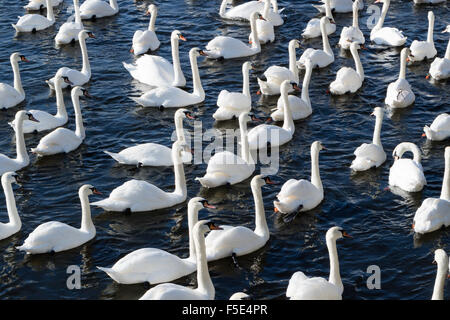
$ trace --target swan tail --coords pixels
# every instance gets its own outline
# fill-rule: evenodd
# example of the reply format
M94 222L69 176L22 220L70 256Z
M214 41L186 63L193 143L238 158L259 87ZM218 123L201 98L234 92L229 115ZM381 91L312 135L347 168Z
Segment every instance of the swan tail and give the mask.
M138 97L131 97L129 98L138 104L142 106L146 106L145 102L142 98Z
M12 24L11 23L12 27L17 31L15 32L20 32L20 29L16 26L18 25Z
M131 65L133 64L127 64L129 63L122 62L123 65L125 69L129 71L130 73L135 70L135 66Z
M114 159L116 161L120 163L121 163L121 161L120 157L118 153L113 153L106 150L104 150L104 153L108 155Z
M373 166L373 162L365 158L357 157L352 163L350 167L352 169L355 171L364 171L369 169Z
M120 274L111 268L99 267L97 266L98 269L104 272L111 278L115 281L119 283L121 283L121 279Z

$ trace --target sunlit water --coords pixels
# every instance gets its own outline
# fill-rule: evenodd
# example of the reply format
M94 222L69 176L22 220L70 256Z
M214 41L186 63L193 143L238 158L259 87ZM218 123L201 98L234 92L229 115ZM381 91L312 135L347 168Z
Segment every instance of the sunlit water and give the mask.
M243 270L235 269L231 258L208 264L218 299L227 299L235 291L246 291L258 299L283 299L289 278L297 269L313 276L328 276L329 263L325 240L325 230L334 225L343 226L354 238L337 241L345 299L430 299L437 267L432 264L434 249L442 248L449 252L449 230L441 230L417 240L411 230L412 217L424 198L439 197L444 167L444 148L449 142L431 143L421 138L422 128L442 112L449 111L450 83L434 83L425 79L430 61L408 68L407 77L417 95L414 106L385 116L382 131L382 143L389 158L379 169L355 175L349 169L355 147L372 139L374 119L369 116L375 106L383 106L387 85L398 77L400 50L378 48L368 43L367 2L360 21L369 49L360 53L367 80L356 94L335 98L325 93L340 66L354 66L350 54L340 54L337 44L342 26L351 25L351 14L336 14L337 31L330 40L337 59L330 67L313 72L310 88L313 113L308 119L296 122L294 139L280 149L280 168L276 179L281 185L264 187L263 194L271 236L267 246L253 254L238 259ZM174 109L162 112L138 107L129 97L141 95L143 87L135 82L122 65L122 61L131 62L135 59L129 51L134 30L148 27L148 17L143 16L150 1L119 1L120 12L117 16L85 23L85 28L94 32L97 38L86 40L92 68L92 81L86 86L95 98L81 101L87 138L81 147L70 154L54 156L39 160L32 156L31 165L19 172L23 182L14 188L23 226L19 233L0 242L0 298L11 299L73 298L80 299L138 299L148 288L145 284L119 285L95 266L109 266L129 252L144 247L161 248L183 257L188 256L187 202L167 210L129 215L92 210L97 232L95 239L80 247L63 253L28 257L15 249L36 226L53 219L79 227L80 207L77 191L82 184L90 183L107 195L116 187L133 178L147 180L168 191L174 187L173 168L133 168L118 165L102 151L106 149L115 152L137 143L154 142L171 145ZM19 107L0 112L0 152L15 156L14 132L7 124L20 108L55 111L55 97L44 81L53 76L60 66L81 67L81 54L78 45L55 48L54 37L59 27L68 17L69 0L56 9L56 25L43 32L15 36L11 23L15 23L27 1L0 0L1 81L13 83L9 55L16 50L26 55L31 63L19 63L27 101ZM178 28L189 41L180 44L180 57L190 91L192 83L187 51L194 46L202 48L216 35L230 35L246 41L250 30L248 24L223 21L218 15L220 1L155 1L160 10L156 24L161 47L156 54L170 59L170 32ZM308 2L280 0L280 8L285 7L286 23L276 30L276 42L263 47L263 52L250 59L256 68L250 75L254 112L266 117L278 99L257 97L257 78L271 65L288 65L288 41L299 36L307 21L318 13ZM201 211L200 218L212 218L218 223L254 227L254 206L248 181L235 186L204 190L194 178L204 174L206 168L204 164L185 166L189 197L201 195L217 206L217 210ZM285 223L273 210L273 201L283 182L290 178L310 178L310 144L319 139L328 149L320 153L320 169L326 197L320 207ZM205 104L191 108L200 118L203 128L237 128L237 120L217 125L212 117L219 90L240 91L242 86L241 65L245 60L218 62L199 58L200 75L206 92ZM386 190L393 148L402 141L415 142L423 151L423 165L428 184L422 192L404 198ZM400 27L408 37L408 46L414 38L426 39L427 12L431 7L436 14L435 41L439 56L443 57L449 36L440 32L450 20L447 4L430 7L414 7L411 1L393 1L385 25ZM68 265L80 265L82 270L82 290L68 290L66 285ZM381 290L370 290L366 288L367 266L376 264L381 268ZM69 92L64 93L69 115L69 128L75 128ZM27 148L36 146L43 134L26 135ZM175 282L184 285L196 285L195 273ZM304 47L322 47L318 38L304 42ZM6 219L6 208L1 195L2 222ZM192 123L185 121L186 130L193 131ZM450 289L448 285L445 294L450 297ZM100 198L91 195L92 202Z

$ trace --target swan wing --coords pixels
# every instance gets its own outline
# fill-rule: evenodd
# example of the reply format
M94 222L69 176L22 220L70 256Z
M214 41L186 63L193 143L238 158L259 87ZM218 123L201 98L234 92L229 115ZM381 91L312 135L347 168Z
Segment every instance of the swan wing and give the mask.
M207 44L205 53L214 58L218 58L222 57L225 59L229 59L251 55L255 53L250 47L240 40L231 37L223 36L218 36L213 39Z
M256 11L259 12L263 10L264 6L263 2L257 1L250 1L234 7L226 11L226 17L230 19L237 19L250 20L250 17L252 13Z
M194 289L170 283L164 283L150 289L139 299L142 300L207 300L210 298Z
M268 82L270 82L279 86L280 86L283 81L287 80L294 81L296 80L293 73L287 68L278 66L271 66L266 70L264 74Z
M175 77L172 64L164 58L158 56L148 55L144 55L137 60L135 65L123 63L124 67L128 70L133 78L143 83L154 86L170 86L173 84Z
M5 109L13 107L20 103L20 102L24 100L25 97L20 94L15 88L9 85L4 83L0 83L0 109Z
M191 105L199 103L203 101L201 97L194 94L189 93L177 87L157 87L147 92L138 98L133 98L136 102L146 107L158 107L162 106L167 108L171 108L182 107Z
M423 169L421 165L417 163L410 159L397 159L394 163L390 169L389 178L389 184L393 186L397 186L404 190L408 192L417 192L421 190L426 183L426 179L423 173Z
M146 143L127 148L123 150L116 154L108 152L105 152L113 157L117 162L124 164L136 165L140 163L145 166L169 166L174 164L171 157L171 149L163 145L152 143Z
M342 300L342 297L337 286L327 281L326 279L317 277L309 278L305 276L302 272L296 272L292 277L289 283L288 289L286 294L292 300Z
M436 131L446 131L450 132L450 115L445 113L438 115L433 122L430 127L431 130Z
M36 148L32 149L32 151L41 154L46 155L44 154L67 153L76 149L82 143L82 139L75 134L75 132L65 128L58 128L53 131L42 138Z
M112 8L107 2L99 0L86 0L80 7L80 15L82 19L91 19L94 15L98 18L99 18L116 14L118 11Z
M361 171L369 169L372 167L377 167L381 165L386 159L386 155L383 149L379 146L374 144L369 144L365 143L358 147L353 154L357 157L352 162L351 168L357 171Z
M226 90L222 90L219 94L217 101L217 106L228 109L232 110L241 112L248 111L251 109L251 98L241 93L237 92L230 92Z
M335 94L343 94L347 92L355 92L361 87L362 83L361 79L358 73L352 68L347 67L343 67L337 72L336 79L330 85L330 91Z
M444 226L446 227L450 225L450 201L442 199L434 198L426 198L422 204L416 212L414 218L414 228L415 232L419 233L423 233L432 232Z

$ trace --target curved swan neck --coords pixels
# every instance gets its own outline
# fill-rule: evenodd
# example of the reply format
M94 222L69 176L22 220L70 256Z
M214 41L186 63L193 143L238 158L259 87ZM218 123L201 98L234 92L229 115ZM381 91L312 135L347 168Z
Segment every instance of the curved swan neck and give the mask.
M284 114L283 129L289 131L293 132L295 131L295 127L294 122L292 116L292 109L291 111L288 95L288 89L287 87L282 85L280 89L281 93L281 96L283 100L284 106L284 111L283 109Z
M242 68L243 80L243 91L242 93L249 98L251 98L249 80L249 70L246 66L245 63Z
M326 28L326 24L323 22L320 23L320 28L322 37L323 47L323 51L332 56L333 56L333 52L330 46L327 34Z
M225 14L228 2L228 0L223 0L220 6L219 13L219 15L223 17Z
M119 10L117 0L110 0L109 2L111 7L115 10L117 11Z
M436 279L435 282L432 296L431 300L443 300L444 298L444 288L448 273L448 261L446 264L438 263Z
M152 12L151 11L151 16L149 24L148 30L155 32L155 26L157 15L158 10L155 6Z
M50 0L46 0L47 12L47 19L51 21L55 21L54 11L53 10L52 1Z
M173 146L172 149L172 159L174 166L175 184L175 188L174 193L183 197L184 198L186 198L187 194L187 189L185 175L184 168L180 153L178 149L178 147Z
M373 139L372 143L381 147L382 149L381 138L381 130L383 118L382 114L381 116L377 115L376 118L375 126L374 130Z
M86 43L86 39L84 37L80 37L79 40L80 45L81 49L82 55L83 64L81 72L82 73L87 76L90 77L91 73L90 63L89 61Z
M13 70L14 80L14 88L23 96L25 96L25 93L22 84L19 68L18 61L14 59L13 54L10 59L11 65Z
M432 11L430 11L429 21L427 37L427 42L433 45L434 47L434 41L433 37L434 29L434 23L435 19L434 15Z
M239 118L240 140L242 149L241 153L241 157L248 163L254 163L253 159L251 157L249 148L248 135L247 122L245 118L246 117L239 117Z
M215 289L213 285L212 281L210 277L206 255L206 251L205 238L201 231L202 230L197 230L197 232L194 236L195 245L196 249L197 269L197 280L198 286L197 290L201 291L210 297L214 298L215 294Z
M309 86L312 74L312 65L311 63L307 63L306 65L306 69L303 81L302 88L301 99L306 102L309 107L310 109L311 107L311 103L309 95Z
M194 239L194 227L195 225L198 221L198 214L199 210L195 205L193 206L189 206L188 204L188 222L189 242L189 258L187 259L195 260L196 258L196 249Z
M289 53L289 70L293 73L295 80L295 81L298 85L299 81L299 70L296 63L296 53L295 40L294 40L289 43L288 51Z
M356 68L356 71L360 77L361 81L363 81L365 76L364 71L359 55L358 51L355 47L351 46L350 50L352 55L353 56Z
M17 209L13 191L12 186L10 182L4 181L2 179L2 185L4 192L9 220L9 224L10 223L16 226L21 226L21 222Z
M323 187L320 175L319 162L319 150L320 149L311 147L311 183L323 193Z
M54 82L56 97L57 112L55 116L55 117L62 118L66 118L66 120L68 116L64 101L64 99L61 86L61 78L56 76L55 80L55 84Z
M336 240L334 239L326 239L327 246L329 254L330 264L330 269L329 282L337 286L341 292L342 294L343 289L343 285L340 274L340 270L337 249L336 244Z
M356 0L355 0L353 6L353 21L352 26L355 28L359 28L359 24L358 19L359 10L358 5Z
M405 47L401 52L400 70L399 75L399 79L406 79L406 71L407 55L407 50Z
M76 126L75 135L79 137L80 139L84 139L85 137L85 127L84 129L82 114L79 99L79 97L77 93L73 92L71 96L72 96L72 103L74 108L75 114L75 118Z
M448 60L450 60L450 38L449 40L446 51L444 58Z
M23 130L23 119L21 118L17 118L19 119L16 119L15 135L16 141L16 152L17 156L16 157L17 161L24 163L29 163L29 156L27 152L25 142Z
M75 16L75 23L80 24L82 24L81 15L80 16L79 0L74 0L73 2L74 6Z
M445 153L445 168L443 182L440 198L445 200L450 201L450 147L447 147Z
M421 153L419 149L415 144L411 143L403 143L398 146L397 147L397 148L400 147L400 151L397 152L397 156L400 158L402 158L403 154L409 151L410 152L413 154L413 161L417 163L421 163Z
M81 204L82 213L81 226L81 230L88 232L95 232L95 227L92 221L90 205L88 196L84 193L80 192L79 195L80 200Z
M373 29L372 28L372 32L374 30L380 29L382 28L389 8L390 1L387 0L383 3L381 15L377 23Z
M197 57L192 53L190 56L191 69L193 76L193 94L196 95L203 97L205 96L205 94L201 81L198 66Z
M261 187L256 184L251 183L251 187L253 195L255 208L255 228L254 233L261 237L268 239L270 234L266 219L263 200Z
M252 15L250 20L252 39L252 43L251 48L258 52L261 50L261 45L259 40L257 28L256 23L256 16Z
M174 80L177 85L182 82L183 82L182 79L184 79L184 75L182 71L180 62L179 53L179 40L177 36L172 36L174 37L171 37L172 58L173 64Z

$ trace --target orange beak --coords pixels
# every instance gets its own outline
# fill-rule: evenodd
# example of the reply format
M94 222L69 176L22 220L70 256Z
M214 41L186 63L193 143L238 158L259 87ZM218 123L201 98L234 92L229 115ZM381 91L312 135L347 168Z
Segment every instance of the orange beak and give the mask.
M134 53L134 49L132 49L134 48L130 49L130 53Z
M424 133L420 136L422 137L426 137L426 134Z
M409 62L411 61L409 57L407 57L406 61Z
M180 35L179 38L180 39L183 41L187 41L187 40L184 36Z
M279 208L274 207L274 212L276 213L281 212L277 209Z
M430 75L427 75L426 78L428 81L430 79Z
M413 222L412 227L413 231L415 228L415 224Z
M354 238L346 232L345 231L342 233L344 237L350 238Z
M261 90L258 90L256 94L259 95L261 95Z

